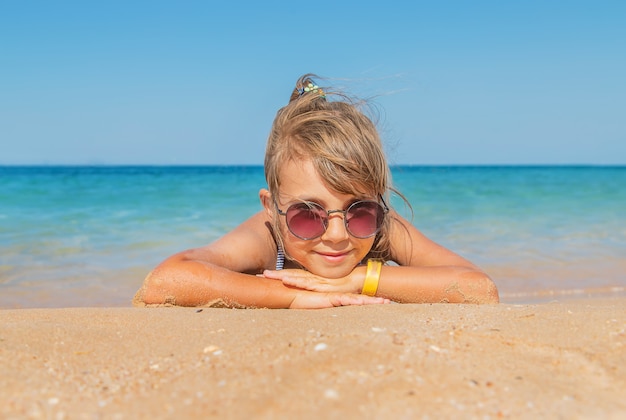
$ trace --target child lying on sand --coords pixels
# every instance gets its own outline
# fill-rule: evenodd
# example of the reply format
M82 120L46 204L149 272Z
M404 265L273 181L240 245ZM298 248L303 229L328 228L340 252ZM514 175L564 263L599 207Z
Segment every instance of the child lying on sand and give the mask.
M299 79L288 104L277 112L268 140L265 159L265 171L268 189L261 189L259 196L264 209L212 244L172 255L149 274L135 297L135 304L173 304L185 306L209 305L280 308L320 308L345 305L380 304L391 302L452 302L495 303L499 300L497 289L488 276L472 263L427 238L389 206L390 172L378 133L372 121L346 95L319 88L308 74ZM385 265L385 261L393 261L398 265Z

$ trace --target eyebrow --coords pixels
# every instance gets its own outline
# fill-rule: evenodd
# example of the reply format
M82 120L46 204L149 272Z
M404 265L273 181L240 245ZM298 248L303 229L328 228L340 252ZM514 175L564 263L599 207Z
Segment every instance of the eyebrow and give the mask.
M293 197L293 201L302 202L308 202L317 204L321 206L327 210L335 210L333 209L329 209L325 202L314 197ZM344 210L354 203L360 201L368 200L372 200L376 201L376 199L368 197L358 196L354 196L345 202L344 202L340 210ZM291 205L292 200L287 201L287 205Z

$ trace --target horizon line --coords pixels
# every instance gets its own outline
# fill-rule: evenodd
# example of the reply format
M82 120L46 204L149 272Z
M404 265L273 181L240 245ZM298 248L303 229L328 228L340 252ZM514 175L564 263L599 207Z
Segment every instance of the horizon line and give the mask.
M47 167L68 168L121 168L126 167L130 168L135 167L178 167L182 168L189 167L238 167L263 168L264 164L239 163L241 164L231 163L226 164L206 163L169 164L165 163L38 163L0 163L0 168L22 167L23 168ZM625 167L626 163L402 163L398 164L390 164L389 168L404 167Z

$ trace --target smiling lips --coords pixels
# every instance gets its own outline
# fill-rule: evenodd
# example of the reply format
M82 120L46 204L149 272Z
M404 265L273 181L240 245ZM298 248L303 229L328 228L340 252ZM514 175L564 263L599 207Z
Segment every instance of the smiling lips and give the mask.
M346 258L349 253L350 252L334 253L328 253L318 252L318 254L328 261L333 263L337 263L341 262Z

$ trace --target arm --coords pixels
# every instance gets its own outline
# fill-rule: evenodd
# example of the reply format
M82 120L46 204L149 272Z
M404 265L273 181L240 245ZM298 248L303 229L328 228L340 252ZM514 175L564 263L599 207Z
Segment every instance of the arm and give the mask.
M280 282L255 275L275 262L276 254L275 247L264 213L258 213L221 239L207 246L182 252L168 258L153 270L147 277L134 299L134 304L173 304L183 306L211 305L280 308L309 308L386 302L385 298L370 298L354 294L342 293L322 293L295 289Z
M497 288L490 278L477 266L453 252L437 244L426 237L408 221L393 211L392 215L391 246L392 259L398 263L400 267L388 266L383 267L377 295L401 302L439 302L462 303L497 303L499 300Z
M396 213L392 211L391 246L391 259L400 266L384 266L381 272L379 284L376 295L398 302L407 303L435 303L439 302L462 303L497 303L499 300L497 288L490 278L474 264L427 238L410 223ZM366 267L355 267L350 275L342 279L324 279L299 270L269 271L266 276L283 280L288 285L316 291L339 291L360 293L365 277Z

